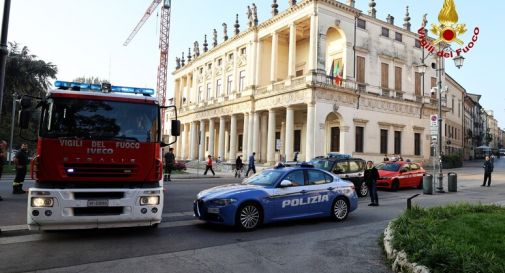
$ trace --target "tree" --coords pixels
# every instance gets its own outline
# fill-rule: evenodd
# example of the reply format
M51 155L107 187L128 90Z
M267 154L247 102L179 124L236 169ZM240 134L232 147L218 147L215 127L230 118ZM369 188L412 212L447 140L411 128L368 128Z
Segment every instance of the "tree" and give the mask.
M98 77L92 77L94 76L88 77L83 76L81 77L80 77L73 79L73 82L86 83L90 84L94 84L109 83L109 81L104 79L102 79Z
M0 139L10 140L11 120L12 105L14 94L23 95L28 95L36 97L43 97L47 91L50 85L50 79L56 79L57 68L54 64L40 60L37 56L30 53L29 49L25 46L21 47L18 43L13 42L9 44L9 52L6 64L5 89L2 111L2 120L0 120ZM16 137L13 147L17 147L23 140ZM35 139L35 131L25 133L31 139Z

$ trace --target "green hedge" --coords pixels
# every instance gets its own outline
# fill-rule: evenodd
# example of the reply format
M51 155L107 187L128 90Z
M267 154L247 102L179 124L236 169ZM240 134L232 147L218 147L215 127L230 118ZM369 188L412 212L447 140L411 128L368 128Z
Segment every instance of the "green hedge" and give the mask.
M459 168L463 166L463 158L461 155L457 154L455 155L446 155L442 156L443 168L448 169L455 168Z
M409 261L418 263L428 267L433 272L445 272L492 273L505 272L505 208L497 206L460 204L428 209L415 207L404 214L393 223L394 233L393 245L395 249L402 249L407 253Z

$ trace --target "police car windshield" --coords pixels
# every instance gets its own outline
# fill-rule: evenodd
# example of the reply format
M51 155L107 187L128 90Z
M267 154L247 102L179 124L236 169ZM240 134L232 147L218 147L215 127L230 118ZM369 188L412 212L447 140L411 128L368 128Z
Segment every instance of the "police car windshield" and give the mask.
M252 185L256 185L268 187L273 187L275 183L282 174L282 172L280 171L270 170L266 170L251 177L243 182L243 184Z
M315 159L310 162L315 168L322 169L327 171L331 171L332 167L334 162L326 159Z
M158 109L156 105L150 104L123 102L100 100L57 98L50 98L44 108L41 132L41 136L50 138L53 137L77 137L98 139L123 140L131 140L143 142L158 142Z
M393 171L398 171L400 167L400 164L396 163L381 163L376 166L376 167L378 170Z

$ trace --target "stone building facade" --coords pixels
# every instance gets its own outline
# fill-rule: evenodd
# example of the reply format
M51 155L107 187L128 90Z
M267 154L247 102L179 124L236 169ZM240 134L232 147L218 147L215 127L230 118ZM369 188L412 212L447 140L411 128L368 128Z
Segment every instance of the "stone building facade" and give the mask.
M431 97L429 89L436 85L435 70L430 69L423 75L417 73L416 68L424 54L417 40L417 34L412 31L407 7L403 27L396 26L391 15L386 21L376 18L375 1L370 1L370 9L367 13L354 8L354 1L343 3L333 0L304 0L297 2L292 0L289 9L279 12L272 3L272 17L264 22L257 22L256 7L251 11L246 31L239 32L238 14L232 33L223 23L223 41L217 44L215 34L212 47L204 40L202 53L196 42L192 53L177 59L178 67L173 73L175 82L174 103L177 107L182 126L181 136L175 146L177 158L186 160L205 159L208 154L233 162L237 155L249 155L255 151L257 161L270 164L283 159L292 160L298 153L298 160L308 160L334 151L373 160L381 160L385 154L399 154L414 161L429 161L431 140L429 117L436 112L437 101ZM454 88L450 88L449 104L443 108L445 114L453 114L449 108L464 102L460 87L452 80ZM458 135L453 145L463 148L463 109L450 119L451 125L458 128ZM425 59L426 64L437 62L432 55ZM443 85L448 81L444 76Z

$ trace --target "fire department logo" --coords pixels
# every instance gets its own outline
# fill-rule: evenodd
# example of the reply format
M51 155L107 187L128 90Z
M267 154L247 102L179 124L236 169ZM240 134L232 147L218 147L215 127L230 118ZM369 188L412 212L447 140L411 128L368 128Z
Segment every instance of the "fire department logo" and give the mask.
M463 53L468 53L472 47L473 48L478 39L478 36L480 31L478 27L475 27L473 33L472 39L467 45L459 38L468 31L465 24L458 23L459 18L454 0L444 0L443 6L439 13L438 18L439 24L431 24L430 32L435 35L434 41L427 39L426 26L427 25L426 14L424 16L421 28L418 31L421 46L425 48L432 53L436 53L440 57L450 58L454 57L455 52L457 57ZM452 43L455 43L464 47L449 51L445 48ZM444 44L443 49L437 52L436 47L438 45L442 47L441 43Z
M464 45L464 42L458 38L458 35L463 34L467 31L465 24L458 24L458 14L453 0L445 0L443 7L438 16L439 23L438 25L432 24L431 27L431 32L439 38L432 44L437 44L443 41L447 43L455 42L461 45Z

